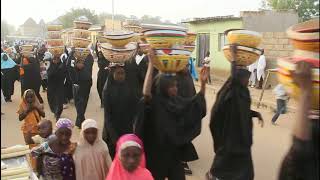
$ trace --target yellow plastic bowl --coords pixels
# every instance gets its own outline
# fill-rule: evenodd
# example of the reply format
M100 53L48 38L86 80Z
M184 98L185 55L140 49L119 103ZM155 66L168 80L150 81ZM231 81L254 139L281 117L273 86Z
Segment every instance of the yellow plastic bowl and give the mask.
M184 69L188 63L188 62L191 52L183 49L156 49L155 51L156 57L153 63L155 67L156 68L162 72L167 73L175 73L180 71Z
M227 37L229 44L238 44L243 46L254 47L254 48L259 46L262 40L262 36L260 33L252 31L244 30L234 30L228 32Z
M242 66L247 66L255 62L259 58L262 53L263 52L259 49L242 46L237 46L236 63L237 65ZM231 62L232 58L230 50L230 46L228 45L223 48L223 50L224 54L227 59L227 60Z
M278 58L278 81L282 84L283 84L286 89L292 98L293 97L294 99L298 99L300 94L301 94L300 89L293 81L290 71L294 71L295 67L296 66L292 63L291 63L289 59L282 58ZM312 97L311 108L315 110L319 110L319 91L320 87L319 80L319 68L314 68L312 74L313 80Z

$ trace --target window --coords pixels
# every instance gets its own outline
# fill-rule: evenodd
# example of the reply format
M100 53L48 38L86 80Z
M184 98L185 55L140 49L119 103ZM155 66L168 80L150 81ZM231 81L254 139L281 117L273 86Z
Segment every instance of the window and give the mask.
M219 41L218 39L219 43L218 41L219 45L219 50L220 52L227 43L228 45L228 41L224 33L219 33L218 35L219 37Z

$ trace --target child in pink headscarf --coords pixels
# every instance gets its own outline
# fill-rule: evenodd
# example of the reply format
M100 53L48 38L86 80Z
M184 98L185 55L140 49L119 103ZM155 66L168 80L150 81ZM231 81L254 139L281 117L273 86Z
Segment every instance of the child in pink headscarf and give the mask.
M145 164L146 164L144 150L142 141L134 134L125 134L119 138L116 148L116 154L111 166L109 173L106 180L154 180L149 170L146 169Z

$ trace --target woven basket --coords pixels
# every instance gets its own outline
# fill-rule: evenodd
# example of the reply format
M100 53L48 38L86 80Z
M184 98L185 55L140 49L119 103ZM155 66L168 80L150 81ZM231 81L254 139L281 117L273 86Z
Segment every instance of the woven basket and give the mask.
M155 51L156 57L153 63L155 67L156 68L162 72L167 73L175 73L180 71L184 69L188 63L188 61L191 53L192 52L181 49L156 49Z
M253 31L243 30L235 30L233 31L229 31L227 35L228 42L231 44L238 44L242 46L253 47L258 47L262 40L262 35L259 33Z
M81 38L88 39L89 38L91 33L90 32L90 31L82 29L74 29L73 32L73 37L77 38Z
M305 22L294 25L289 28L288 27L287 34L288 36L291 40L292 45L297 49L311 51L319 53L319 46L320 48L319 39L319 18L316 18Z
M87 48L91 42L91 40L82 38L72 38L71 45L75 47L82 48Z
M187 33L187 38L186 36L185 43L183 43L187 46L191 46L194 45L196 38L197 34L195 33Z
M74 28L76 29L80 29L87 30L91 27L92 23L88 22L74 21Z
M84 61L86 57L90 54L90 50L86 48L75 48L74 56L76 57L77 61Z
M243 46L238 46L237 49L236 60L236 64L240 66L247 66L255 62L260 56L262 52L261 50L254 48L247 47ZM223 50L224 54L227 59L227 60L231 62L232 58L230 50L230 46L228 45L223 48Z
M48 31L47 34L48 39L61 39L61 31Z
M293 97L294 99L298 99L300 94L301 94L299 87L295 84L293 82L292 76L291 72L295 70L295 65L291 60L290 58L279 58L278 61L278 81L282 84L283 84L286 89L292 98ZM312 93L312 100L311 105L312 109L317 110L319 110L319 91L320 87L319 78L319 68L313 68L312 73L313 84Z
M32 51L33 50L33 46L31 45L23 45L21 46L22 50L23 51L27 51L25 52L29 51Z
M60 55L64 53L64 46L58 46L54 47L48 47L49 52L53 55L57 57L58 57L62 56Z
M61 39L48 39L46 40L49 47L62 46L64 45L63 40Z
M61 31L63 28L63 26L61 25L47 25L47 30L50 31Z
M130 60L133 56L135 53L137 47L136 44L130 43L125 46L125 48L121 49L113 48L111 44L107 43L103 43L102 45L101 43L101 51L108 61L115 63L123 63Z

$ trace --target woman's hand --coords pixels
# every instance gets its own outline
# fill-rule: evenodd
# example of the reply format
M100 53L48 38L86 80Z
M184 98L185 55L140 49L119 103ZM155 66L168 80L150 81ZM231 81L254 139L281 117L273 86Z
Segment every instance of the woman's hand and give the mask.
M203 67L200 72L200 79L201 83L205 83L204 84L207 82L208 76L208 68L207 67Z
M153 48L149 48L148 55L149 63L153 64L153 62L154 62L156 57L155 54L154 49Z
M208 76L209 70L208 72L208 67L203 67L200 72L200 79L201 83L200 92L202 95L205 95L206 84Z

